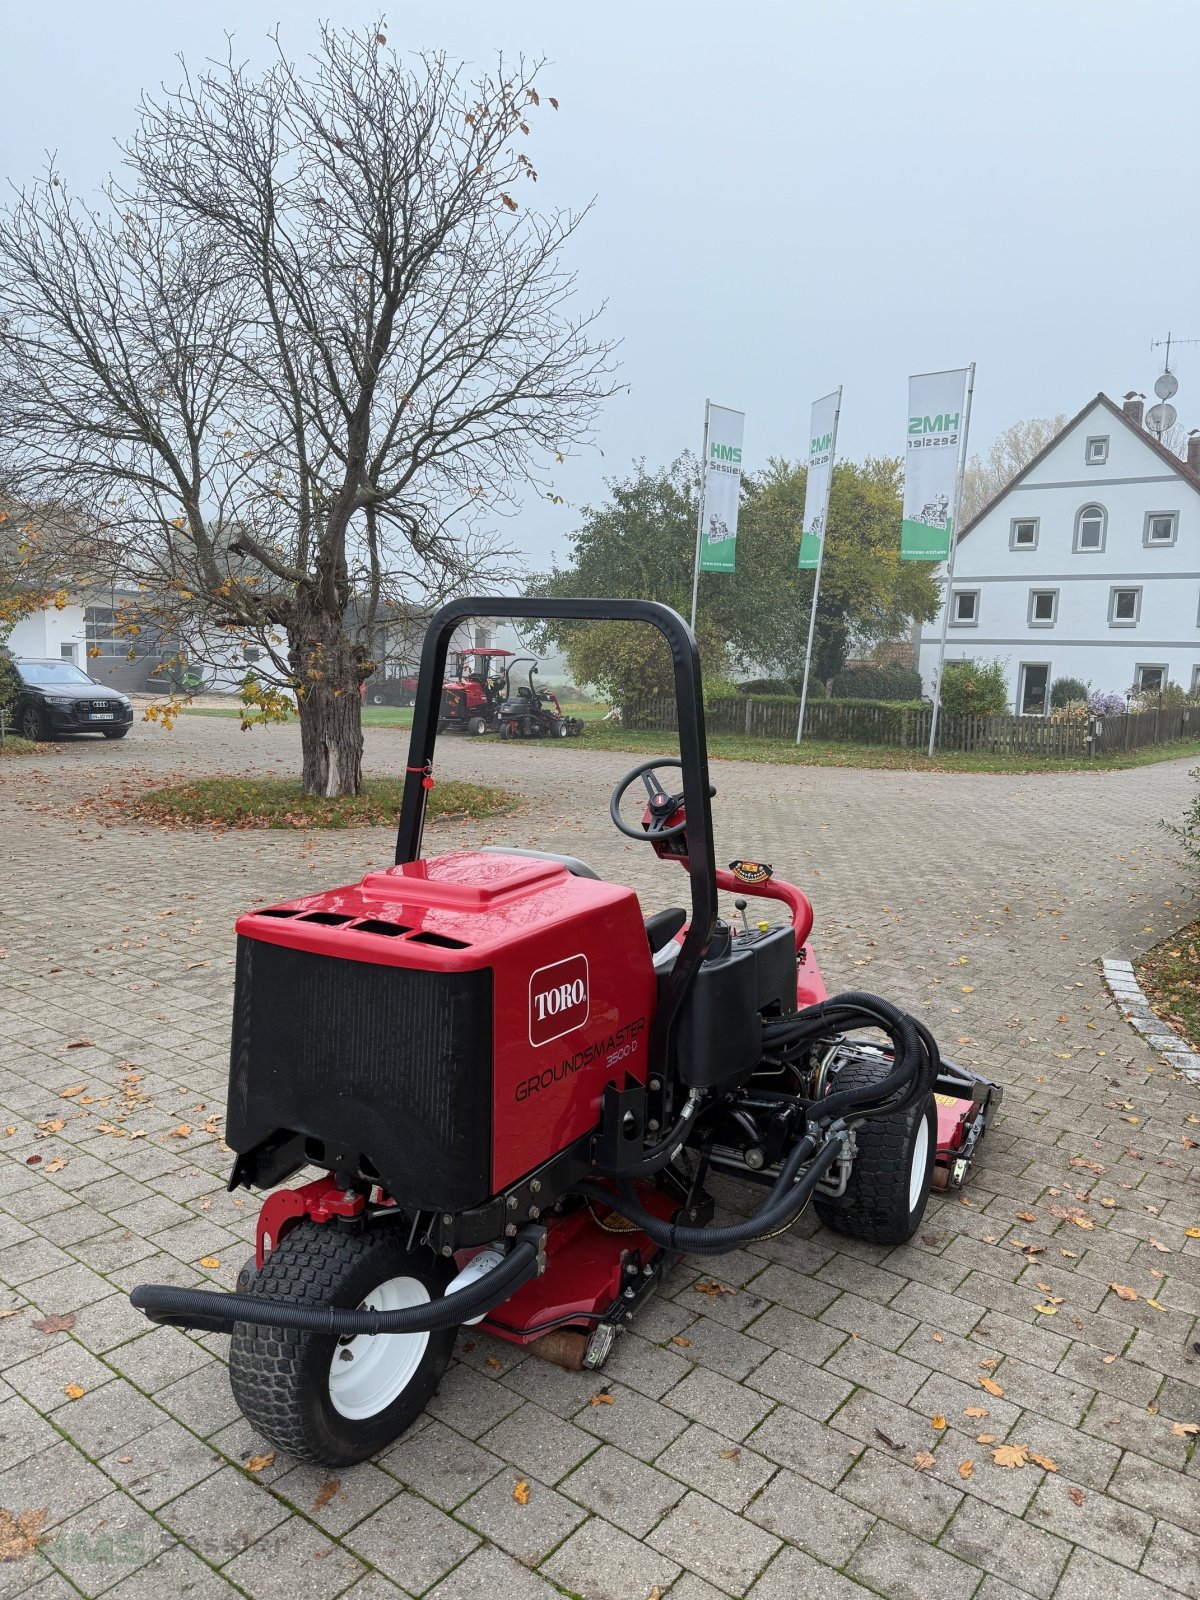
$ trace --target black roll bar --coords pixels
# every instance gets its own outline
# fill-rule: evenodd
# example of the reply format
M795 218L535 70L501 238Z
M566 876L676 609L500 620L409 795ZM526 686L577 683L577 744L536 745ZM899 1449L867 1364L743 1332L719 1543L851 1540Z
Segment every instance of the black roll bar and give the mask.
M395 856L397 864L416 861L420 855L427 796L423 780L431 768L438 721L437 713L450 639L462 621L470 617L644 622L656 627L666 639L672 655L684 800L687 817L688 864L692 905L690 924L676 961L664 981L651 1032L649 1070L666 1071L673 1022L708 949L716 920L717 904L713 833L699 654L694 634L679 613L661 603L632 599L563 599L494 597L466 597L446 603L430 620L423 641Z

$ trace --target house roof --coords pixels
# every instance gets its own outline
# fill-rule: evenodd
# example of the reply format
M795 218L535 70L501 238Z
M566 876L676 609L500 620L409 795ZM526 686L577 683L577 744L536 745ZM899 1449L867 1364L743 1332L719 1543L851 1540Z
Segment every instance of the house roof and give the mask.
M1200 477L1189 468L1187 464L1143 428L1138 426L1118 405L1103 392L1099 392L1080 409L1028 463L973 517L964 525L958 537L960 541L1043 461L1065 436L1098 404L1103 406L1145 444L1156 453L1192 488L1200 493Z

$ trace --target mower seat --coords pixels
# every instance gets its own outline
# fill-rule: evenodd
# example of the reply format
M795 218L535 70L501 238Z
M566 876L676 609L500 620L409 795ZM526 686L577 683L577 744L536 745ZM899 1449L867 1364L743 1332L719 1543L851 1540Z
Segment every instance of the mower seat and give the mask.
M493 845L481 847L481 853L495 853L513 856L555 861L563 865L573 876L600 881L600 875L579 859L569 855L527 848Z
M674 907L665 909L645 919L646 934L652 956L656 956L667 948L674 940L687 921L687 913L683 908Z

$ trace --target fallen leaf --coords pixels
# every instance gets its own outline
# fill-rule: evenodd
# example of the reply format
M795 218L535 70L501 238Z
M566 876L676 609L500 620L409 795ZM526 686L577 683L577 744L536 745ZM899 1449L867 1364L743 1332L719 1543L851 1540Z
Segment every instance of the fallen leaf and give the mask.
M902 1451L908 1447L905 1443L898 1443L891 1438L882 1430L876 1427L875 1432L876 1437L886 1444L889 1448L895 1451Z
M1022 1444L1003 1444L994 1448L992 1453L995 1464L1008 1469L1022 1468L1027 1464L1028 1456L1028 1447Z
M273 1450L266 1453L252 1457L244 1463L245 1470L249 1473L259 1473L274 1464L276 1454Z
M967 1459L960 1462L958 1469L960 1478L964 1480L969 1480L973 1473L974 1467L974 1463L972 1459Z
M57 1156L47 1162L44 1169L46 1173L55 1173L64 1169L68 1163L67 1157Z
M485 1363L488 1367L495 1371L500 1371L502 1368L502 1364L498 1358L491 1356L486 1358Z
M1189 1422L1176 1422L1171 1424L1170 1430L1173 1435L1186 1438L1200 1434L1200 1424Z
M1033 1223L1037 1221L1037 1217L1033 1212L1026 1212L1017 1213L1017 1220L1029 1223Z
M1158 1239L1151 1236L1148 1241L1151 1247L1163 1253L1171 1253L1170 1247Z
M1084 1216L1071 1214L1067 1219L1068 1220L1083 1231L1094 1231L1095 1224L1092 1220Z
M592 1408L602 1405L613 1405L615 1397L609 1392L605 1391L600 1391L591 1395L590 1404Z
M0 1507L0 1561L6 1562L18 1560L34 1551L39 1541L39 1536L48 1516L48 1507L25 1510L15 1514Z
M1196 1239L1200 1239L1200 1227L1190 1227L1184 1230L1185 1237Z
M71 1050L93 1046L93 1041L86 1039L80 1039L67 1043L64 1048L68 1050Z
M1052 1458L1029 1451L1029 1459L1041 1467L1049 1473L1058 1473L1058 1467L1056 1462Z
M931 1427L936 1431L943 1431L947 1426L947 1420L942 1414L936 1414L931 1420Z
M976 1436L976 1442L981 1444L990 1445L996 1443L996 1436L989 1433L982 1433Z
M675 1335L670 1339L672 1344L681 1348L691 1348L693 1342L689 1339L681 1335Z
M963 1415L973 1418L981 1419L990 1414L987 1408L973 1406L964 1408Z
M736 1290L718 1283L714 1280L703 1280L693 1285L694 1291L713 1297L725 1295L736 1295Z
M739 1458L741 1453L740 1448L732 1448L718 1452L720 1458L727 1460L735 1460Z
M171 1130L170 1136L177 1138L185 1138L191 1135L192 1129L190 1125L186 1123L181 1123Z
M935 1331L932 1335L933 1342L941 1343L944 1342L944 1337L943 1333L939 1331Z
M1049 1304L1039 1304L1034 1307L1036 1313L1048 1316L1052 1316L1057 1314L1057 1307Z
M1068 1497L1075 1506L1080 1507L1084 1504L1085 1496L1082 1490L1077 1487L1072 1487L1068 1489Z
M60 1332L70 1331L75 1326L75 1318L73 1314L51 1314L41 1320L32 1322L33 1328L46 1335L50 1335Z
M527 1505L530 1495L529 1483L525 1480L519 1480L515 1485L512 1493L512 1497L514 1501L521 1505Z
M1108 1286L1122 1301L1133 1302L1139 1299L1138 1293L1131 1286L1110 1282Z
M1078 1259L1077 1253L1064 1248L1060 1248L1057 1253L1062 1257L1070 1259Z
M86 1393L85 1389L77 1384L72 1383L65 1386L63 1392L72 1400L76 1400L82 1397Z
M962 992L968 994L974 992L974 986L964 985L960 987Z
M1001 1398L1004 1394L1004 1390L1002 1386L989 1377L981 1376L978 1381L983 1388L995 1398Z
M911 1461L917 1471L929 1471L935 1464L935 1458L930 1452L922 1450L915 1453Z
M88 1084L86 1082L71 1086L59 1092L59 1098L70 1099L82 1094L86 1091Z
M312 1504L313 1510L318 1510L329 1504L340 1490L340 1478L331 1478L326 1481L316 1495Z
M218 1257L212 1256L207 1256L200 1259L198 1264L202 1267L208 1269L214 1269L220 1267L220 1261Z
M1160 1303L1157 1299L1151 1297L1147 1297L1145 1303L1151 1307L1161 1312L1166 1312L1167 1308Z

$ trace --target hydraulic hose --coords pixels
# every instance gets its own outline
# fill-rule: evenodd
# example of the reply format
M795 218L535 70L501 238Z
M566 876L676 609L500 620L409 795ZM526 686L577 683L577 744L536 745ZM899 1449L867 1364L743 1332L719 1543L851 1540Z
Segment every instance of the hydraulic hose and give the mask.
M835 1032L875 1026L888 1034L893 1050L893 1065L880 1081L851 1090L835 1091L817 1101L800 1101L807 1114L823 1122L905 1109L931 1090L940 1059L935 1041L924 1026L888 1002L865 992L850 991L814 1005L792 1016L764 1025L764 1047L787 1053Z
M313 1306L251 1294L232 1294L162 1285L138 1285L130 1294L131 1303L153 1321L212 1329L238 1322L339 1335L406 1333L452 1328L499 1305L539 1271L539 1245L528 1237L518 1240L501 1264L466 1287L425 1304L392 1311L366 1310L334 1306Z
M807 1136L798 1143L780 1173L764 1206L743 1222L712 1227L699 1227L668 1223L642 1206L630 1186L621 1184L619 1196L587 1179L576 1186L576 1191L587 1198L614 1207L656 1243L670 1250L702 1255L723 1254L792 1221L807 1202L820 1179L842 1152L842 1140L831 1136L813 1157L814 1141ZM798 1181L797 1169L811 1157L811 1167Z

